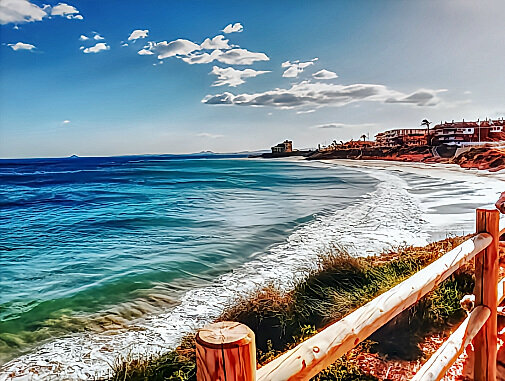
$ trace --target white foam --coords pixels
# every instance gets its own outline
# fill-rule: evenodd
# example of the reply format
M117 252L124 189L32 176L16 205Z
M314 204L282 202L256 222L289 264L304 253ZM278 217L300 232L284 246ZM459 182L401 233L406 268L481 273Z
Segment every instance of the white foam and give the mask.
M333 164L369 171L386 170L391 173L396 173L405 178L409 177L409 190L419 187L430 189L429 193L411 194L418 202L423 212L423 218L427 223L424 229L436 238L440 238L444 234L460 235L474 232L475 226L475 208L479 207L486 208L494 208L494 203L498 198L501 192L505 191L505 173L501 172L495 173L473 169L464 169L454 164L434 164L382 161L372 161L332 160ZM441 209L449 204L449 208Z
M183 297L180 304L169 312L135 321L127 331L111 333L87 333L57 339L43 345L34 351L5 364L0 380L8 379L7 374L17 375L13 379L29 376L33 379L47 378L82 379L105 377L111 374L111 366L118 356L133 356L165 352L176 346L181 337L192 332L218 317L225 307L240 298L270 283L285 289L290 288L316 266L318 255L333 242L343 246L356 255L367 255L379 252L393 245L408 244L425 245L429 238L426 219L427 213L426 207L421 205L422 198L414 196L408 192L409 185L401 176L379 168L362 167L356 168L380 180L376 189L358 199L355 204L344 209L318 216L312 221L302 226L290 235L285 242L272 248L266 253L230 272L221 276L210 286L189 291ZM339 167L332 164L336 171ZM324 165L316 163L306 165Z

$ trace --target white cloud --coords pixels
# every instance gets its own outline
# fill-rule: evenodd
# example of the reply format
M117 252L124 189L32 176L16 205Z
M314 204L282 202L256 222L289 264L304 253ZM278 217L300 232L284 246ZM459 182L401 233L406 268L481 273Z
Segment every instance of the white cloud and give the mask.
M262 74L268 73L270 71L258 71L251 69L237 70L231 67L225 68L221 68L217 66L213 66L213 69L210 74L214 74L218 77L216 81L211 86L220 86L227 85L231 87L235 87L246 82L242 78L248 78L255 77Z
M312 76L317 79L333 79L338 77L338 75L334 72L324 69L321 70L313 74Z
M204 64L212 62L218 59L222 52L221 50L215 50L210 53L198 53L188 54L187 56L180 58L185 62L191 64Z
M15 43L17 44L7 44L15 51L24 50L28 50L30 51L36 48L34 45L26 43L20 42Z
M95 32L94 38L93 36L94 40L104 40L104 36L103 38L100 34L96 33Z
M84 46L80 46L79 48L80 50L84 50L86 48Z
M238 48L234 48L226 51L215 50L210 53L202 53L188 54L187 57L182 57L182 60L190 64L200 64L213 62L215 60L230 65L250 65L257 61L268 61L269 57L263 53L251 52L245 49Z
M0 24L19 23L41 21L49 15L54 16L61 16L70 19L78 19L82 20L83 18L75 7L64 3L60 3L53 7L45 4L42 8L33 3L28 0L0 0Z
M64 124L69 124L70 122L70 120L65 120L61 123Z
M312 113L316 111L315 109L308 109L310 110L305 110L297 111L296 114L305 114Z
M157 59L162 59L170 57L175 57L180 59L189 64L204 64L216 61L230 65L249 65L257 61L268 61L269 57L263 53L253 52L228 44L229 40L222 35L218 35L214 37L205 39L200 46L189 40L183 39L179 39L169 42L165 41L159 42L149 42L137 53L141 55L157 54ZM206 50L211 52L203 51Z
M219 61L226 64L235 65L249 65L257 61L267 61L270 59L263 53L251 52L245 49L235 48L221 53L217 59Z
M421 106L434 106L440 102L436 90L420 89L408 95L389 88L383 85L369 84L361 84L341 85L307 81L303 81L286 89L279 88L259 93L245 93L235 95L229 92L213 95L207 95L202 101L203 103L217 105L268 106L282 108L291 108L307 106L344 106L351 103L361 101L371 101L385 103L406 103Z
M2 0L0 3L0 24L17 23L40 21L48 15L43 9L27 0Z
M301 62L298 60L292 62L288 61L283 62L281 66L281 67L286 69L283 74L283 77L294 78L298 77L298 73L299 75L305 68L314 64L314 62L318 60L318 58L315 58L310 61L305 62Z
M122 43L121 46L124 47L128 46L128 43Z
M79 38L80 41L85 41L90 39L86 36L84 34L83 36L82 34Z
M146 49L143 49L137 52L139 53L137 54L142 55L151 55L155 54L151 51Z
M400 103L411 104L432 106L438 103L438 97L435 95L439 92L443 92L446 90L436 90L424 89L420 89L410 94L400 94L394 95L390 97L385 100L386 103Z
M158 59L162 59L165 58L179 55L183 56L187 55L196 50L200 50L200 46L188 40L184 39L178 39L170 42L164 41L157 43L150 43L147 48L152 51L154 50L158 55Z
M237 22L238 23L227 25L222 31L227 34L235 32L241 32L243 31L243 27L242 24Z
M312 128L323 129L339 129L345 126L341 123L327 123L329 124L324 124L313 126L312 127Z
M207 49L211 50L218 49L229 49L231 48L228 43L229 41L222 35L218 35L213 38L212 39L208 38L204 40L204 42L200 45L202 50L203 49Z
M158 59L162 59L175 56L190 64L204 64L216 61L231 65L249 65L257 61L268 61L269 57L262 53L251 52L245 49L237 48L230 48L227 41L223 36L219 35L211 39L206 39L201 46L191 41L183 39L179 39L169 42L164 41L156 43L151 41L138 53L142 55L148 55L148 51L157 54ZM209 53L200 51L203 49L212 49L213 46L222 46L223 49L214 49ZM223 48L228 47L227 51Z
M224 137L224 135L208 133L204 132L200 133L198 133L197 136L205 138L208 138L215 139Z
M50 14L53 16L60 16L65 17L68 19L82 19L82 15L79 15L79 11L73 6L69 5L65 3L59 3L59 4L51 8Z
M110 47L105 43L97 43L95 46L86 48L82 51L85 53L98 53L101 51L105 51L110 49Z
M326 123L324 124L316 125L311 127L311 128L316 129L332 129L351 128L369 128L375 126L375 124L371 123L354 124L340 123Z
M148 36L149 30L138 30L140 29L132 31L132 32L128 38L129 41L134 40L140 39L141 38L145 38Z

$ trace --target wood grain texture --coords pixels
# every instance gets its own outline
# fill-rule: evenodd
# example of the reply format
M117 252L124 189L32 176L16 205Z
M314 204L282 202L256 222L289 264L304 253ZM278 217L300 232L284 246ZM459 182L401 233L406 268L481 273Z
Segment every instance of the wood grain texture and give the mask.
M490 309L484 306L477 306L458 328L440 348L436 351L410 381L437 381L442 379L447 371L459 356L470 343L475 336L481 329L488 319L491 313Z
M498 210L477 209L476 220L476 232L479 233L485 232L492 235L493 241L483 252L478 254L475 259L475 288L474 290L476 306L483 305L490 309L491 315L482 329L476 336L474 342L475 351L474 354L474 379L477 381L496 381L497 333L497 320L498 290L497 290L499 266L498 250L499 238L499 219L500 215Z
M258 370L258 381L308 380L327 367L394 317L414 303L436 287L463 264L469 261L492 242L492 237L488 234L482 233L466 241L411 277L345 317Z
M505 278L502 278L498 283L497 289L497 293L498 305L504 300L505 296Z
M253 331L246 326L236 322L219 322L207 326L199 331L196 336L197 381L256 381L256 356L255 339Z

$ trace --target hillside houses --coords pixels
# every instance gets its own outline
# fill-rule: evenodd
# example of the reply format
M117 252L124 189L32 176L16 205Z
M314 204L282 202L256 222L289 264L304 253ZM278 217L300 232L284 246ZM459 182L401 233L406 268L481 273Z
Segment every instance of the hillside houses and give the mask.
M377 146L390 146L407 145L411 146L420 145L427 145L427 129L393 129L380 133L375 136Z
M457 122L447 122L436 125L433 129L433 144L436 145L442 144L455 145L460 145L464 143L471 143L488 142L505 140L505 119L491 120L486 120L482 121L472 122L465 121Z
M384 147L403 146L438 145L442 144L455 145L476 144L486 142L500 141L505 140L505 121L502 117L502 119L478 121L464 121L456 122L454 121L441 123L428 130L423 128L409 129L394 129L379 133L375 137L375 145Z

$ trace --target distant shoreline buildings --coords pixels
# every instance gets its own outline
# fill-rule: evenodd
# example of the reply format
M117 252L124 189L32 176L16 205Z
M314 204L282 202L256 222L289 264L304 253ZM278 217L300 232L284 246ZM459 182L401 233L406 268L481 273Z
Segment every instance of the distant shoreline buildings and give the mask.
M337 143L336 141L325 147L318 146L318 151L326 151L336 149L340 149L372 147L424 146L453 145L459 146L468 145L476 145L489 142L505 141L505 118L499 119L489 119L473 121L460 121L442 122L436 125L432 128L403 128L387 130L379 133L375 135L375 141L355 140Z
M481 143L505 140L505 121L502 117L502 119L478 121L464 121L456 122L454 121L441 123L436 125L431 129L427 128L405 129L396 129L378 133L375 137L375 145L380 146L408 146L429 145L434 146L443 144L450 145L464 145L467 143Z
M477 146L484 143L505 141L505 118L499 119L489 119L473 121L460 121L442 122L436 125L432 128L403 128L387 130L376 134L375 141L366 140L366 136L362 135L360 140L351 140L346 142L334 140L330 145L326 146L319 145L316 151L322 152L346 149L355 149L377 147L404 147L427 146L437 146L444 145L461 147L462 146ZM278 156L291 155L299 153L315 152L313 151L303 151L293 150L293 146L292 141L287 140L271 147L271 155ZM429 126L430 122L426 120L422 123Z
M483 121L471 122L464 121L460 122L447 122L436 125L433 130L433 143L436 145L443 144L456 145L460 145L463 143L474 143L489 142L505 140L505 121L503 118L495 120L487 119Z
M288 153L293 152L292 145L292 141L288 140L283 141L285 142L280 143L275 146L271 147L272 154L277 154Z

